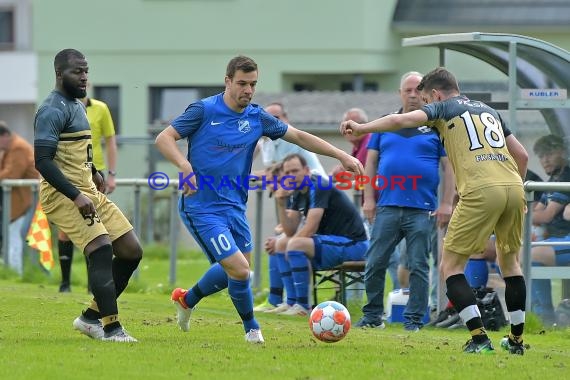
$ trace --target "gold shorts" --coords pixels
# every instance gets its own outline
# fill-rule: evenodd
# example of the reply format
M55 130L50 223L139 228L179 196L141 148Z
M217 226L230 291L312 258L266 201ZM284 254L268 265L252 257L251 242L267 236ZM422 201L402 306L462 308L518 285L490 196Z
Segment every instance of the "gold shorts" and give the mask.
M444 249L449 252L465 255L479 254L483 252L490 236L494 233L496 237L496 245L499 252L504 253L519 253L522 243L523 222L525 217L524 210L526 204L523 187L519 185L498 185L475 190L461 197L452 215L444 242Z
M40 201L49 221L55 224L61 231L65 233L76 246L80 248L82 252L89 243L99 236L106 234L110 236L111 242L133 229L132 225L117 206L104 194L97 191L82 191L82 193L90 198L94 203L96 210L96 216L84 218L72 201L61 193L46 188L40 188Z

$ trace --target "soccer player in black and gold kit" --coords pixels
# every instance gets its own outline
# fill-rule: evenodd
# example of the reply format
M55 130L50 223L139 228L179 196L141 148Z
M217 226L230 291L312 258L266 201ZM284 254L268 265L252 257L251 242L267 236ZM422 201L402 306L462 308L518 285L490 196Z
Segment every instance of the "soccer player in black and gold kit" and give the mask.
M40 184L40 201L48 219L69 237L73 243L83 251L88 260L88 275L94 297L91 305L73 323L74 328L95 339L123 342L137 342L122 327L118 318L117 298L126 287L131 276L142 258L142 249L132 226L116 205L97 189L105 188L103 182L92 162L91 131L84 106L78 98L86 97L88 66L84 55L75 49L65 49L56 54L54 62L56 81L55 90L51 92L38 109L34 125L34 150L36 166L42 177Z
M382 132L427 125L435 129L444 145L455 174L459 201L451 218L444 244L440 269L446 282L448 297L458 311L472 336L464 347L466 353L492 353L494 348L485 331L475 297L464 275L465 265L470 255L482 253L490 235L495 231L497 254L501 271L506 284L505 297L511 324L510 335L501 341L501 346L513 354L524 354L523 335L525 315L526 287L518 259L522 238L523 223L526 205L522 180L526 174L528 155L525 149L504 125L498 113L484 103L471 100L460 94L458 83L452 73L444 68L437 68L424 76L418 87L426 103L422 109L402 114L393 114L361 125L352 121L342 122L341 133L358 135L371 132Z

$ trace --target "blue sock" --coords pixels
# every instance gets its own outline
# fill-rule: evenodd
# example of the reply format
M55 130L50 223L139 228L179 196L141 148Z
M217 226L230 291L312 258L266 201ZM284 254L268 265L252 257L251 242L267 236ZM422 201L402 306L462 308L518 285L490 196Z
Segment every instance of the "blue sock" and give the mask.
M268 298L269 303L275 306L283 302L283 283L279 269L278 259L277 255L269 255L269 280L270 290Z
M253 296L249 279L245 280L238 280L230 278L228 280L228 292L239 315L243 322L244 328L246 333L253 329L259 329L259 325L254 317L253 310Z
M278 264L281 277L284 287L286 291L287 300L286 301L288 305L292 306L296 301L296 294L295 287L293 281L290 265L286 258L284 253L274 253L278 260Z
M488 268L487 263L485 259L469 259L465 267L464 273L467 280L471 288L476 288L485 287L487 283L488 279Z
M296 302L307 309L310 307L308 303L310 275L309 272L309 262L303 251L288 251L287 253L289 261L291 267L291 271L294 283L297 300Z
M202 277L195 286L188 291L185 296L185 303L191 308L193 307L203 298L224 289L228 286L228 277L222 266L218 263L214 263Z
M554 307L552 301L551 280L547 279L538 279L532 280L531 291L531 303L532 311L539 315L542 319L553 319L554 315ZM532 266L544 266L542 263L532 262Z

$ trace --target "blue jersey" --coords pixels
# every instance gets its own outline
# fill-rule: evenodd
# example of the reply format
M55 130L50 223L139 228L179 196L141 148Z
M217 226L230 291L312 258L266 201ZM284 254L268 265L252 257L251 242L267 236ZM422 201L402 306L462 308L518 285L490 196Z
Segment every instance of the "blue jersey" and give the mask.
M564 237L570 234L570 221L565 220L563 217L563 209L557 214L556 214L550 222L543 225L546 230L547 236L552 237ZM543 193L539 201L546 207L551 200L564 206L570 204L570 193L566 192L552 190ZM549 178L548 182L570 182L570 167L566 165L556 177L552 176Z
M306 217L310 209L321 208L325 210L317 230L315 234L326 235L342 236L355 241L360 241L367 240L366 232L364 226L362 218L354 204L344 192L331 185L330 187L323 187L321 182L312 175L311 183L306 192L297 191L290 197L289 202L288 209L297 210Z
M198 191L193 195L183 199L184 211L196 213L235 209L245 212L248 193L248 178L251 170L255 146L262 135L274 139L280 138L286 133L288 126L265 111L255 104L249 104L241 114L232 110L225 104L222 93L193 103L178 117L171 124L180 136L188 139L188 159L196 175Z
M408 128L393 132L373 133L367 148L379 151L379 163L377 172L379 192L378 206L388 206L409 207L434 211L437 207L437 192L439 181L439 162L441 157L446 156L445 151L436 133L426 126L415 128Z

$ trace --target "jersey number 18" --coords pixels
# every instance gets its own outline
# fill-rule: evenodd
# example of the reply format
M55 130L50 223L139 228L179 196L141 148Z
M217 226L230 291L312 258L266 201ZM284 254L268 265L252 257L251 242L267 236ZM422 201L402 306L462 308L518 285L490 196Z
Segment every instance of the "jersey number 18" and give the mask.
M471 151L483 148L483 146L479 138L476 127L482 124L484 131L484 138L491 147L496 148L502 148L505 144L505 140L500 123L492 114L485 112L481 113L478 118L475 118L467 111L460 115L467 130L468 137L470 141L470 149Z

